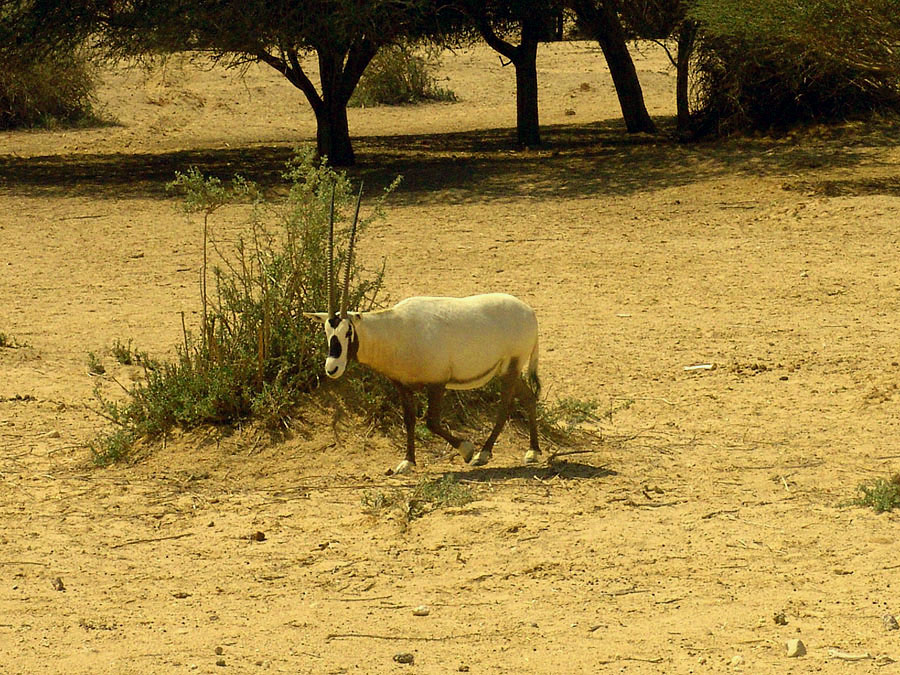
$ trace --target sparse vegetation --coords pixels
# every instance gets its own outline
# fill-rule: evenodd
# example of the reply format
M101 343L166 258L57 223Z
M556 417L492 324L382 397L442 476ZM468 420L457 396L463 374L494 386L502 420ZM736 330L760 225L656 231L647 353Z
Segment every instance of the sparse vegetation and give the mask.
M50 128L62 125L80 125L95 124L99 122L94 106L94 94L97 84L97 78L94 67L82 49L55 52L37 57L23 56L9 59L0 70L0 129L24 127L41 127Z
M173 362L159 362L142 355L138 360L145 370L144 381L132 387L125 401L113 401L97 391L101 414L117 426L111 437L99 437L92 446L99 463L127 456L121 446L139 438L163 436L175 427L188 429L207 424L229 424L250 417L274 429L288 423L291 412L303 396L318 386L321 367L321 330L302 318L302 312L318 310L327 305L327 229L332 186L335 194L337 230L352 198L349 179L306 153L298 155L285 172L291 188L282 202L263 201L253 184L237 179L227 188L217 179L204 177L197 170L178 175L170 187L182 193L187 212L203 214L203 271L200 290L201 320L198 336L185 325L183 339ZM228 247L209 236L209 219L219 208L237 201L253 201L254 209L244 232ZM382 271L363 278L359 266L353 265L350 298L350 309L371 309L381 288ZM382 202L395 183L374 204L374 208L360 220L360 230L383 215ZM136 360L130 343L117 342L112 351L119 362ZM100 360L91 353L89 363L93 373ZM344 250L336 251L337 266L343 265ZM213 279L213 290L207 290L207 276ZM214 260L208 275L210 250Z
M891 511L896 508L900 508L900 473L892 475L889 479L879 478L861 483L858 487L858 496L851 502L853 505L872 508L877 513Z
M440 86L434 74L440 63L439 50L433 47L418 47L408 42L382 48L366 69L349 103L352 107L367 107L377 105L391 105L412 104L427 101L456 101L456 95L452 91Z
M17 341L16 338L0 331L0 348L5 348L14 349L19 348L25 346L24 344Z
M106 369L101 360L94 352L88 352L87 361L88 370L91 375L105 375Z
M89 447L93 464L99 467L105 467L126 459L131 456L136 438L134 430L126 427L121 427L110 432L99 436L90 443Z
M437 478L421 480L416 486L410 489L397 489L389 492L379 491L366 491L362 497L362 506L367 513L378 516L397 508L401 509L405 521L411 521L421 517L430 512L438 509L468 504L475 499L472 490L460 482L455 474L447 474Z
M111 348L111 352L116 362L122 365L133 365L141 361L140 355L134 352L132 348L132 340L129 339L127 343L123 343L117 338Z

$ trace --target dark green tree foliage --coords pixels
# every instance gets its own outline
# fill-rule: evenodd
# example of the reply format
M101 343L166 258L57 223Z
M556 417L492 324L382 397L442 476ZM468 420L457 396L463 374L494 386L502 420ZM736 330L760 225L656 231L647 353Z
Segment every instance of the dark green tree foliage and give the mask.
M335 165L351 165L354 161L346 110L348 101L363 72L380 47L404 37L415 37L427 32L429 3L422 0L128 0L7 0L0 12L0 37L26 42L59 43L79 37L91 37L108 55L125 56L192 50L208 52L227 66L238 66L258 60L276 69L305 94L317 119L317 151ZM319 87L314 84L302 61L303 55L314 52L318 57Z
M779 0L696 0L688 14L700 27L696 66L700 88L702 130L725 131L737 128L765 128L784 126L807 120L827 120L887 106L896 108L900 99L900 0L811 0L790 3Z

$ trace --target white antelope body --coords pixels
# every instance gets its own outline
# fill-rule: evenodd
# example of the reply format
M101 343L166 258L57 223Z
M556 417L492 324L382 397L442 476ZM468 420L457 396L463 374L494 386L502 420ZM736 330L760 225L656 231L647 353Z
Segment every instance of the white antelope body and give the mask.
M329 312L305 314L323 323L329 350L325 365L326 375L338 379L344 372L349 359L355 359L390 379L400 392L407 435L406 457L393 472L407 472L414 466L415 408L413 390L425 388L428 396L427 427L458 450L465 461L481 466L491 458L493 445L508 419L513 399L519 399L525 407L529 424L530 448L525 455L525 463L536 462L540 454L536 422L536 404L540 386L537 374L538 356L538 325L534 311L524 302L510 295L495 293L463 297L411 297L389 309L370 312L347 312L349 273L356 227L355 217L351 234L340 314L336 314L333 287L333 261L329 265ZM475 389L499 376L502 380L500 408L493 430L477 454L471 442L455 437L440 422L440 407L446 389ZM521 378L527 368L528 382ZM333 213L330 236L333 236Z
M446 297L413 297L402 301L389 310L351 315L358 340L357 360L393 380L411 385L443 384L449 389L471 389L481 387L498 375L507 371L514 361L522 371L526 365L537 371L538 325L533 309L511 295L495 293L462 298Z

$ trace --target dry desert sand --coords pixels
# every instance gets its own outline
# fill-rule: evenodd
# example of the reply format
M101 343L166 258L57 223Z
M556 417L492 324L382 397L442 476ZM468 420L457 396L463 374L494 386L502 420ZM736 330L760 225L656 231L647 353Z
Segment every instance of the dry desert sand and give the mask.
M889 120L698 144L625 134L605 64L595 43L543 44L539 56L544 150L514 149L514 73L485 47L445 55L441 75L459 103L350 110L359 165L350 172L376 184L402 172L406 180L388 203L388 218L360 240L359 257L375 265L387 255L387 291L394 301L409 295L509 291L532 303L540 319L545 396L596 400L612 414L578 453L533 468L520 465L527 438L507 429L486 468L466 467L436 442L421 449L417 477L385 477L401 455L400 442L347 423L331 428L327 410L302 418L291 437L272 444L251 429L178 435L136 464L93 469L85 443L107 426L91 409L95 384L111 391L141 374L112 360L108 349L118 339L163 357L181 340L181 312L197 321L200 235L163 186L179 168L272 181L296 146L314 137L313 118L300 93L273 71L251 67L243 76L173 58L162 71L110 70L100 100L118 123L101 129L0 133L0 331L25 346L0 350L0 673L807 673L884 673L900 667L900 631L885 629L883 614L900 614L899 516L845 505L861 481L888 476L900 467L900 264L900 123ZM435 510L408 523L398 511L370 514L362 497L395 492L454 471L477 496L466 506ZM675 73L658 49L647 47L634 53L650 112L670 129ZM103 359L108 374L92 378L86 365L89 351ZM802 639L807 655L788 659L785 642ZM235 227L241 214L225 212L215 227Z

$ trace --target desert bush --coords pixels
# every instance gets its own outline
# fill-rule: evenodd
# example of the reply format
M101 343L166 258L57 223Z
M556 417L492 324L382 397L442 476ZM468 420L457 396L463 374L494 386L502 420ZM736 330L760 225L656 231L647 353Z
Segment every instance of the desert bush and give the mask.
M439 85L434 73L440 64L439 50L432 47L418 48L408 42L382 48L366 69L348 105L359 107L410 104L426 101L455 101L456 97L453 92Z
M178 175L170 188L182 194L187 212L203 214L203 257L200 289L201 319L197 332L183 326L183 340L173 361L157 361L143 354L134 359L144 367L145 379L129 390L125 401L113 401L97 390L99 412L117 426L113 433L96 439L92 447L97 464L106 464L109 456L126 457L121 447L140 438L163 436L176 427L189 429L204 425L230 424L251 417L274 429L286 423L301 397L318 386L322 363L321 326L303 318L304 311L319 311L327 306L327 245L330 202L333 188L335 203L335 270L342 269L352 200L350 180L308 152L293 159L285 175L290 186L287 195L277 202L263 199L254 185L237 178L229 187L194 170ZM238 201L253 201L252 214L242 233L227 245L209 236L209 220L220 207ZM382 271L367 274L353 261L348 307L358 311L372 308L381 287ZM397 183L393 183L358 222L361 232L375 219L383 218L383 200ZM133 358L130 344L118 343L113 352L117 359Z
M900 507L900 474L895 474L888 479L880 478L861 483L857 488L858 496L852 501L854 505L873 508L876 513L886 512Z
M16 338L3 332L0 332L0 348L8 348L12 349L20 347L24 345L16 340Z
M7 129L21 127L51 127L62 124L77 125L98 122L94 107L97 82L96 70L83 51L78 49L35 56L8 59L0 71L0 128Z
M896 0L825 0L821 2L785 3L778 0L697 0L689 11L689 17L701 25L695 64L698 125L701 131L729 131L742 128L766 129L815 120L825 121L884 107L896 108L900 99L900 22Z

